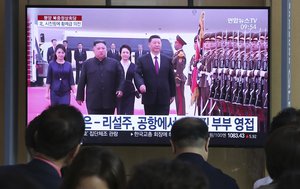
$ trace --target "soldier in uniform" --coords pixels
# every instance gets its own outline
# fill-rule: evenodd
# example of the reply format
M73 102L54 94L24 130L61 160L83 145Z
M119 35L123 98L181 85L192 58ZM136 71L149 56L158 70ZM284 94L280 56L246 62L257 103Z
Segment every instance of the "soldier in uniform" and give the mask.
M174 70L175 81L176 85L176 98L175 96L176 105L177 115L185 115L186 113L185 107L185 103L184 88L186 80L187 79L183 72L185 68L186 64L186 56L182 48L186 43L178 34L176 37L176 40L174 44L174 47L176 51L173 57L172 62Z

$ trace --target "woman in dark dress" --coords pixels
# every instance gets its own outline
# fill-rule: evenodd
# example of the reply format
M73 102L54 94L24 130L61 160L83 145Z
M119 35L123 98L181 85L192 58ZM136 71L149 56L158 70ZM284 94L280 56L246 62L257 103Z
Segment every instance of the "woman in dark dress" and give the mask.
M130 46L126 45L122 45L120 49L121 58L120 63L122 66L125 74L124 89L123 95L122 97L118 99L117 109L117 113L120 115L133 115L134 113L134 108L135 96L136 92L135 87L133 83L133 81L135 73L135 64L131 63L130 58L131 54L131 50Z
M52 60L49 64L46 85L46 98L51 100L50 101L51 105L64 104L70 104L70 92L71 90L74 95L76 92L74 80L73 74L72 67L70 62L65 61L65 55L66 51L64 45L60 44L56 46L54 60Z

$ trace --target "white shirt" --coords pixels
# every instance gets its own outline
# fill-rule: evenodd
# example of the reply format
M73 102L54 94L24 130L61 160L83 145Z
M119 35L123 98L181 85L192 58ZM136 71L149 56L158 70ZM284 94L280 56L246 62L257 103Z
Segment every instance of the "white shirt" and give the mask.
M257 189L262 186L267 185L271 183L272 183L273 179L272 181L272 177L271 179L270 176L267 176L267 177L262 178L258 180L254 183L253 189Z
M125 77L124 75L126 81L126 75L131 62L129 60L126 64L125 62L121 60L120 63L121 61L122 68L123 66Z
M157 59L159 67L160 69L160 54L156 55L152 54L153 53L150 53L153 61L154 66L155 68L155 55L157 58Z

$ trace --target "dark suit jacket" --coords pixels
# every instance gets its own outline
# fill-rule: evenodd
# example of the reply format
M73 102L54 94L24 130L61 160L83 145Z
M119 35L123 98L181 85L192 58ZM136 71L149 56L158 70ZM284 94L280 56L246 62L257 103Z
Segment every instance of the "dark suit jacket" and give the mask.
M160 53L160 66L158 76L156 73L154 64L152 59L151 54L147 54L139 58L136 64L136 75L135 79L136 79L137 88L144 84L146 87L146 93L142 93L142 103L146 105L152 105L156 104L165 105L170 104L170 98L175 96L176 92L174 74L172 65L171 58L168 57Z
M67 48L66 50L65 59L67 61L71 63L72 63L72 56L71 49Z
M131 63L127 71L125 78L124 87L123 96L127 96L131 94L134 94L135 92L135 88L133 82L133 80L135 76L135 71L136 65L132 63Z
M79 53L79 49L76 49L74 53L74 58L77 64L78 64L79 61L85 61L87 58L86 50L82 49L82 51L83 52Z
M48 63L53 60L54 60L54 56L55 50L54 52L53 46L52 46L48 48L47 53L47 59Z
M202 156L198 154L192 153L184 153L179 155L175 158L189 163L198 168L203 174L207 176L209 183L209 189L237 189L239 188L235 180L229 176L225 174L220 170L214 167L204 160Z
M120 51L115 50L115 53L112 53L112 50L109 50L107 53L107 57L113 58L119 61L121 60L121 58L119 52Z
M116 108L116 91L123 91L124 73L123 69L120 63L114 59L106 57L101 63L96 57L89 59L83 63L82 71L78 86L76 100L84 101L85 88L86 86L86 102L88 110L97 110L103 108Z
M25 175L31 178L36 181L39 185L43 187L43 189L59 189L62 181L62 179L57 172L52 166L47 163L37 159L33 159L33 160L26 164L13 165L0 167L0 174L5 176L5 172L14 172L16 173ZM16 181L11 181L14 182L18 182Z
M142 54L140 57L139 52L140 51L135 51L135 63L137 63L138 58L139 58L144 55L148 53L148 51L144 50L142 50Z

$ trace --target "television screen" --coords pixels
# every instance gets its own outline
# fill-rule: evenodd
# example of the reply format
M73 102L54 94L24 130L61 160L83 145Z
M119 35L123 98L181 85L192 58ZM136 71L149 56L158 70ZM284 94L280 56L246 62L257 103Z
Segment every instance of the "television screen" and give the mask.
M116 145L168 145L171 127L174 121L186 116L199 117L205 120L209 127L211 146L223 146L254 147L262 145L268 130L269 112L269 65L268 52L270 19L268 8L190 7L78 7L26 6L27 75L27 118L28 122L50 105L51 101L61 99L61 94L56 90L65 90L67 100L84 114L86 125L84 144ZM106 64L94 57L100 50L94 47L94 41L103 40L106 44L108 58L104 60L114 66L109 68L91 67L92 63ZM156 74L154 60L150 59L157 47L148 38L153 35L160 35L160 65ZM151 97L156 102L166 97L170 104L163 103L165 112L161 113L157 110L161 105L148 104ZM109 104L110 113L86 109L98 104ZM55 46L63 43L67 47L62 61L58 49L55 53ZM125 44L132 48L126 59L119 48ZM71 89L80 93L68 94ZM125 64L128 59L131 63L129 67ZM149 108L155 108L152 114Z

